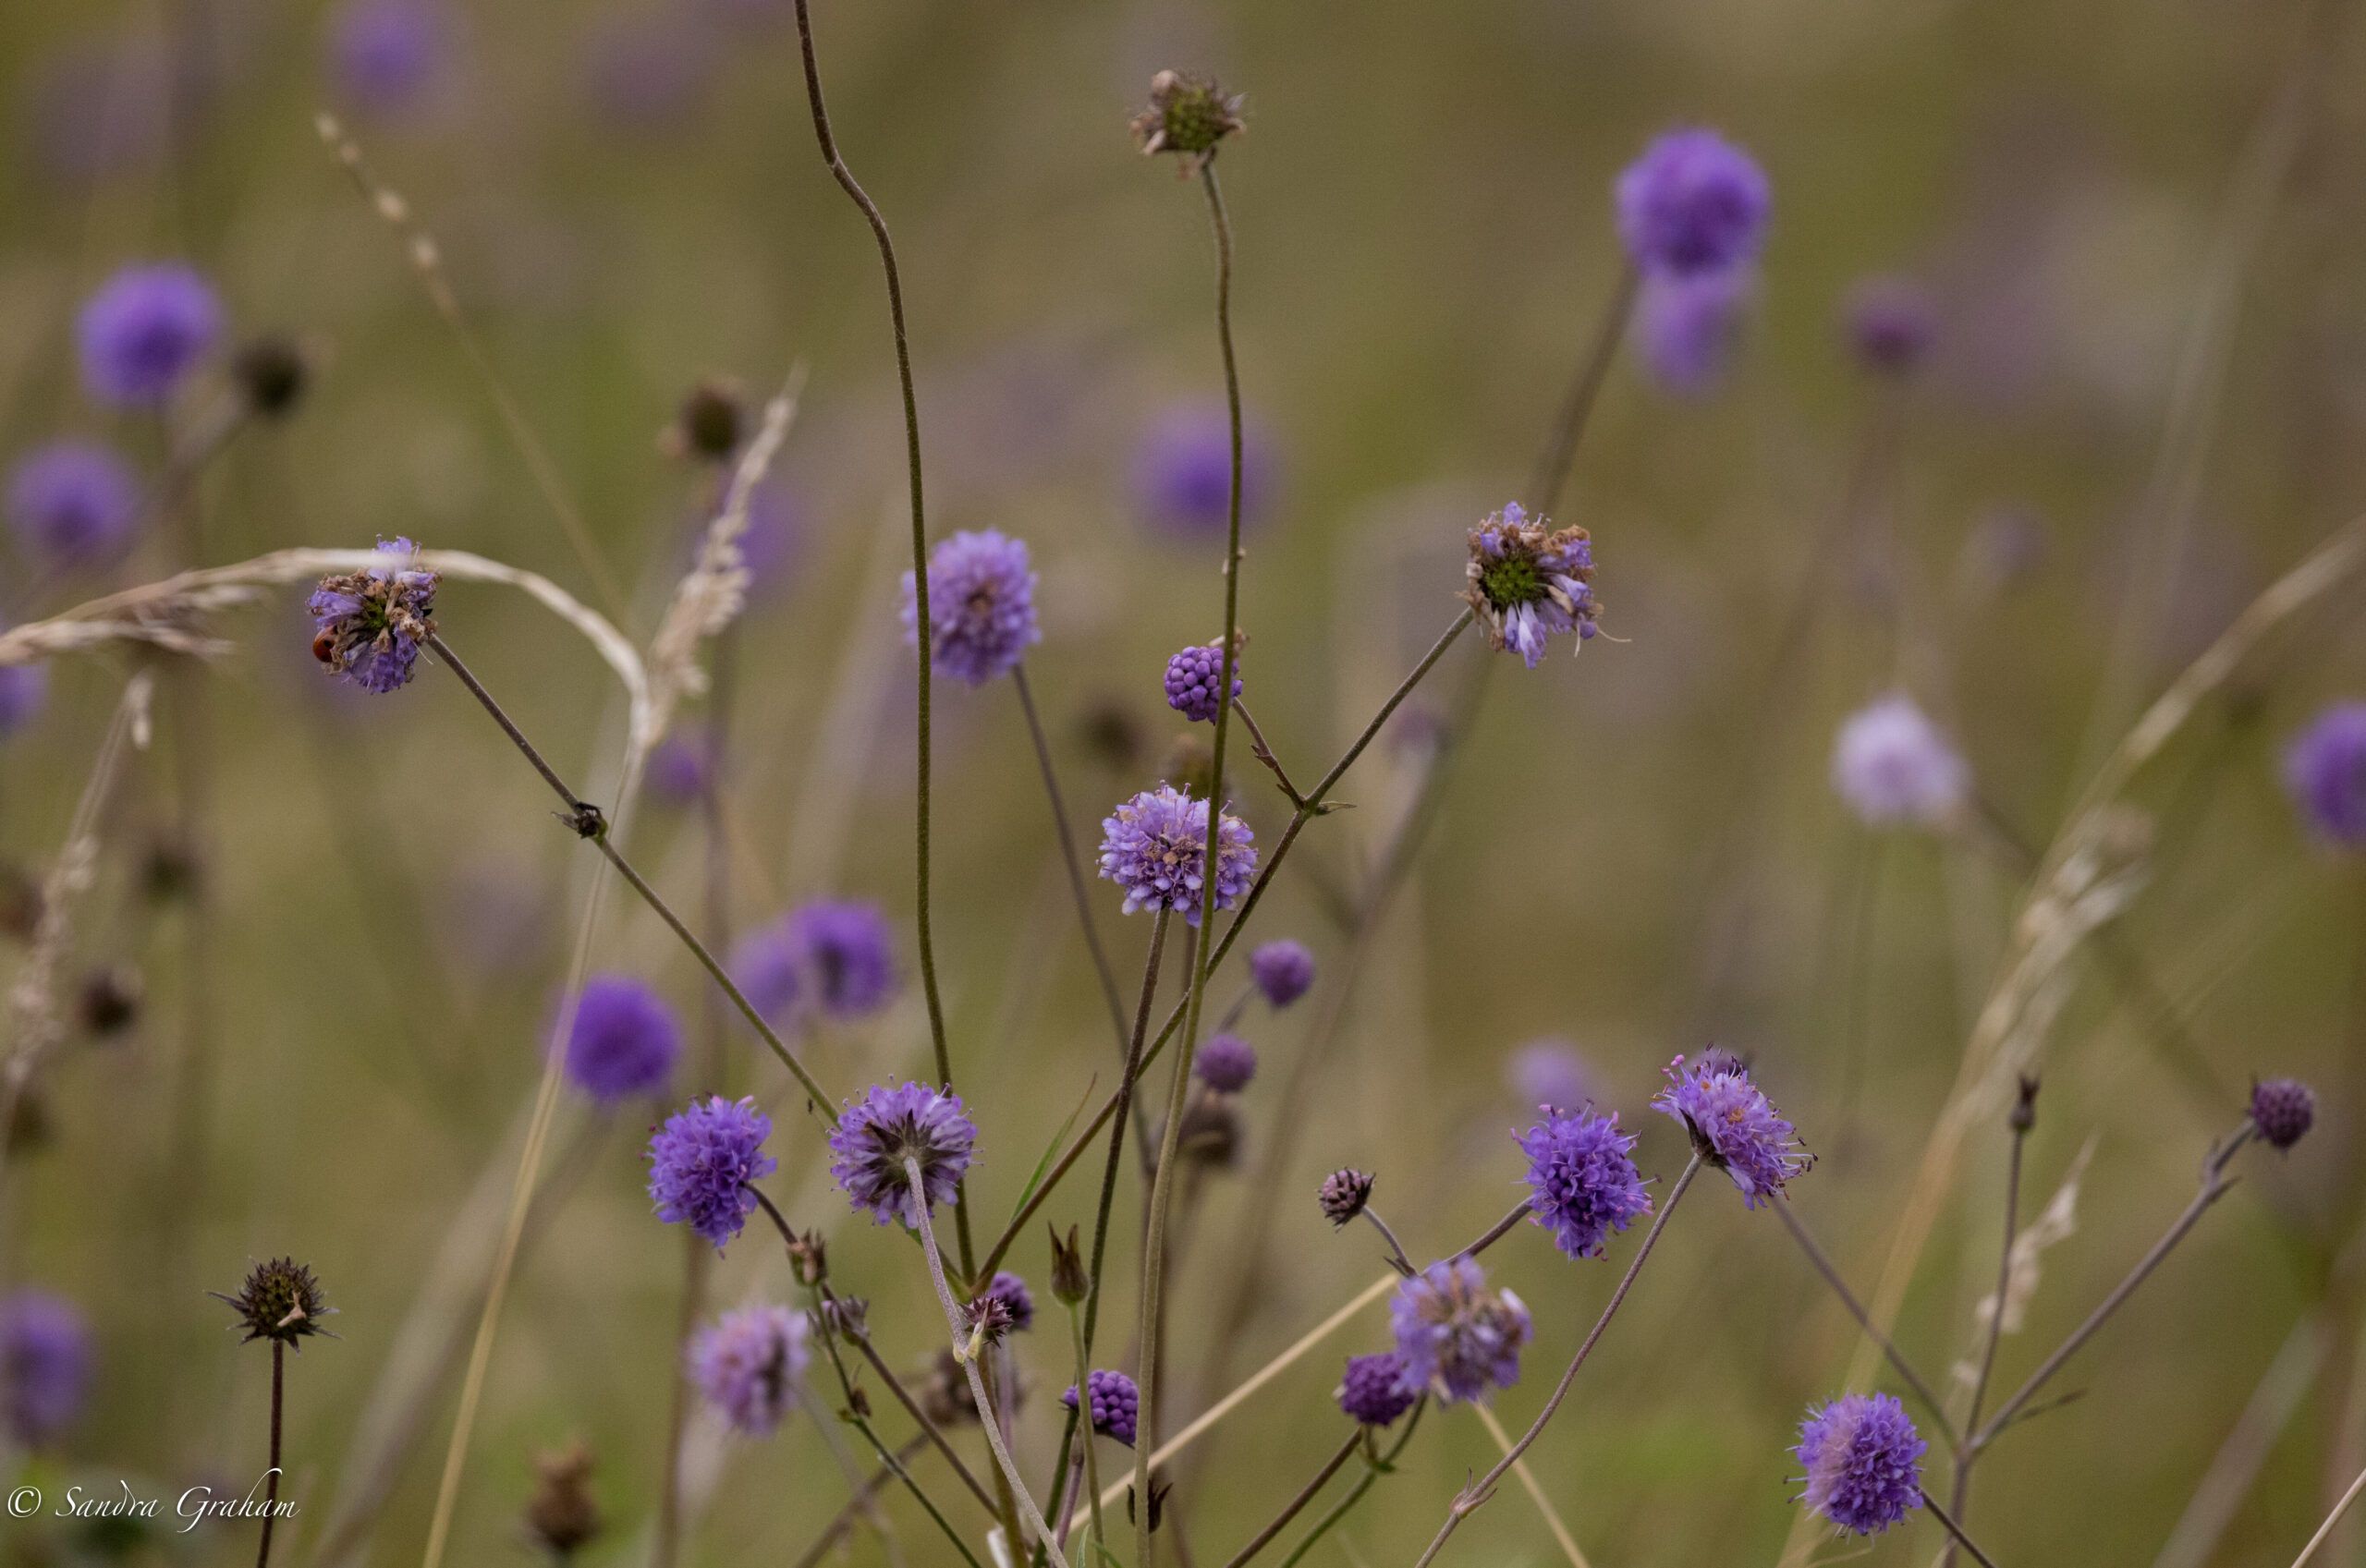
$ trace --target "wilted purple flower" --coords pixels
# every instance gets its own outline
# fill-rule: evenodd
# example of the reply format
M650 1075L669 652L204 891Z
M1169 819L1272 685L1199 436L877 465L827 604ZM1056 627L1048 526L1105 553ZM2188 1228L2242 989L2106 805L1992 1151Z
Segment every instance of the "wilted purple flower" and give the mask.
M2366 847L2366 702L2350 702L2329 706L2290 745L2284 759L2287 789L2315 832L2326 842L2344 848Z
M1213 1036L1200 1047L1194 1060L1193 1072L1210 1089L1222 1093L1238 1093L1252 1080L1257 1067L1256 1051L1246 1039L1227 1032Z
M1858 816L1869 825L1941 826L1963 808L1971 795L1971 771L1945 734L1905 694L1896 693L1878 699L1850 716L1838 731L1831 768L1832 785Z
M1747 265L1693 273L1652 273L1645 277L1639 298L1635 327L1641 363L1660 387L1673 396L1689 400L1707 397L1723 379L1737 346L1755 292L1755 275Z
M1492 647L1518 653L1531 670L1543 659L1550 636L1574 631L1580 643L1596 635L1599 606L1589 587L1594 572L1589 532L1579 526L1552 530L1547 518L1532 524L1518 503L1510 503L1470 530L1466 589L1461 595L1487 631Z
M1020 1276L1009 1270L997 1270L981 1296L1000 1300L1007 1317L1009 1329L1019 1331L1030 1330L1034 1319L1035 1305L1031 1290Z
M762 1151L772 1124L749 1096L734 1101L713 1095L672 1115L651 1137L646 1156L652 1165L647 1187L662 1222L685 1222L720 1250L744 1228L746 1217L758 1204L748 1184L776 1170L777 1161Z
M1792 1451L1804 1471L1801 1499L1808 1507L1845 1530L1867 1537L1884 1532L1921 1504L1920 1459L1928 1448L1896 1396L1851 1394L1811 1409L1799 1430L1799 1441Z
M1126 889L1125 913L1152 908L1183 911L1189 925L1200 925L1209 805L1164 784L1121 803L1103 824L1104 835L1099 857L1100 875ZM1228 908L1246 892L1257 861L1251 832L1239 819L1226 811L1220 818L1214 907Z
M2315 1095L2308 1086L2292 1078L2275 1078L2255 1082L2249 1113L2261 1136L2278 1150L2288 1149L2309 1132L2314 1121Z
M213 346L222 333L222 309L212 288L192 268L177 263L129 266L115 273L84 305L79 317L78 333L83 378L88 391L101 401L119 407L152 407L165 402L189 371Z
M754 1306L725 1313L716 1322L694 1334L687 1354L688 1372L692 1382L738 1431L752 1436L769 1436L796 1404L798 1390L809 1361L809 1323L804 1315L781 1306Z
M1868 369L1884 374L1904 375L1918 368L1928 355L1937 333L1936 313L1927 290L1909 279L1877 276L1861 281L1850 290L1844 308L1844 323L1849 346L1860 361Z
M31 722L44 707L47 688L47 666L40 664L0 665L0 736L11 735Z
M1687 1128L1696 1149L1709 1163L1726 1172L1750 1208L1782 1194L1787 1181L1806 1172L1813 1159L1795 1146L1793 1124L1778 1113L1738 1060L1714 1047L1689 1067L1678 1055L1665 1071L1669 1081L1652 1104Z
M1518 1380L1520 1352L1532 1332L1529 1311L1512 1292L1491 1290L1479 1265L1467 1255L1434 1263L1420 1274L1400 1282L1391 1307L1391 1319L1403 1366L1401 1386L1415 1394L1434 1385L1445 1404L1482 1399L1490 1384L1508 1389Z
M327 48L329 65L342 99L365 113L396 117L423 105L445 69L455 43L452 18L439 0L346 0L332 16Z
M1394 1351L1349 1357L1335 1397L1343 1413L1363 1427L1386 1428L1409 1409L1419 1397L1418 1390L1408 1387L1404 1360Z
M1596 1098L1594 1072L1574 1045L1563 1039L1550 1038L1531 1041L1515 1051L1506 1065L1506 1079L1521 1104L1572 1109L1584 1107Z
M1091 1405L1091 1428L1130 1448L1136 1440L1139 1394L1134 1380L1121 1371L1094 1369L1088 1372L1086 1381ZM1071 1383L1060 1398L1064 1406L1071 1410L1078 1409L1077 1388Z
M11 473L6 492L9 522L26 547L49 562L68 566L111 558L128 540L140 508L140 485L127 466L111 450L91 442L63 441L38 449L21 460Z
M1225 651L1221 642L1185 648L1171 657L1165 671L1164 687L1169 707L1192 722L1213 722L1224 706L1217 694L1222 680ZM1239 654L1236 647L1231 693L1237 699L1243 691Z
M897 983L892 924L879 906L866 902L821 900L802 906L788 916L782 928L787 948L816 1004L830 1016L850 1020L872 1015L892 999Z
M671 1075L682 1050L681 1027L672 1010L645 984L626 975L601 975L587 980L579 997L566 1049L565 1067L574 1083L594 1100L606 1104L661 1089Z
M1531 1215L1535 1223L1554 1231L1558 1249L1570 1258L1601 1257L1608 1234L1624 1232L1634 1220L1651 1212L1651 1201L1630 1155L1637 1136L1620 1133L1616 1114L1604 1116L1544 1107L1543 1119L1516 1141L1531 1161L1526 1178L1531 1192Z
M965 1115L960 1098L915 1082L873 1087L861 1100L848 1104L828 1141L835 1155L831 1173L857 1209L870 1209L877 1223L909 1222L908 1158L919 1161L925 1201L932 1207L952 1201L970 1159L978 1129Z
M1223 405L1191 403L1174 405L1159 414L1145 432L1135 454L1132 481L1142 514L1158 531L1184 539L1222 539L1229 526L1230 454L1229 416ZM1275 463L1270 440L1257 424L1244 424L1242 463L1242 524L1245 531L1262 513L1271 491Z
M1250 955L1251 978L1271 1007L1278 1010L1290 1005L1311 989L1315 978L1315 961L1310 950L1297 941L1282 940L1259 945Z
M1645 273L1693 274L1725 270L1752 260L1761 246L1771 201L1768 181L1750 155L1707 129L1681 129L1660 136L1619 176L1615 191L1619 233L1634 264Z
M79 1308L59 1296L27 1289L0 1301L0 1421L17 1443L37 1449L65 1429L79 1415L91 1380L94 1360L92 1336Z
M1041 637L1033 599L1037 580L1025 542L991 529L954 533L937 544L929 555L929 592L933 668L939 673L977 687L1010 671ZM901 620L908 644L918 646L918 613L914 577L909 571L903 577Z
M438 574L416 566L416 545L401 538L377 545L377 561L362 570L324 576L308 602L308 611L315 619L314 656L331 672L372 693L384 694L399 688L411 679L421 643L434 628L433 614Z

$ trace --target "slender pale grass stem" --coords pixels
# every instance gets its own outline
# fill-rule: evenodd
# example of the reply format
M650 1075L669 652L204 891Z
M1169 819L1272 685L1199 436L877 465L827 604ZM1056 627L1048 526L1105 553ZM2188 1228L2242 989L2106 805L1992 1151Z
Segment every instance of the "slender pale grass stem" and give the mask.
M281 1475L286 1340L275 1337L272 1339L272 1384L270 1419L269 1456L264 1507L256 1568L267 1568L277 1512L277 1500Z
M2022 1079L2019 1102L2011 1121L2012 1135L2003 1218L2003 1234L1996 1290L1963 1422L1966 1430L1977 1430L2002 1336L2004 1319L2011 1285L2024 1153L2036 1087L2034 1078ZM1967 1520L1971 1473L1978 1453L1966 1444L1956 1451L1949 1510L1957 1520ZM1950 1568L1957 1548L1951 1539L1939 1558L1939 1568Z
M1921 1496L1925 1507L1941 1525L1952 1540L1983 1568L1998 1568L1994 1560L1969 1537L1957 1522L1925 1490L1921 1490Z
M1282 1562L1278 1568L1293 1568L1359 1504L1381 1476L1393 1472L1394 1463L1412 1439L1429 1404L1426 1395L1415 1404L1404 1428L1385 1453L1376 1453L1368 1442L1365 1453L1365 1469L1353 1487L1320 1518L1308 1533Z
M1624 336L1640 286L1640 274L1632 263L1626 263L1587 351L1579 363L1530 481L1528 493L1537 513L1549 515L1555 508L1573 466L1577 447Z
M1811 1265L1928 1412L1952 1453L1962 1453L1967 1444L1936 1395L1887 1334L1878 1328L1870 1314L1841 1277L1835 1266L1794 1211L1787 1197L1777 1196L1771 1204Z
M1299 1515L1363 1443L1364 1428L1355 1426L1342 1444L1325 1461L1311 1478L1284 1505L1278 1513L1226 1562L1226 1568L1244 1568Z
M1571 1568L1591 1568L1589 1562L1536 1478L1531 1467L1523 1456L1513 1461L1512 1472L1546 1525ZM1478 1403L1471 1407L1474 1416L1502 1453L1510 1454L1513 1440L1489 1405Z
M1415 1565L1420 1568L1434 1561L1460 1523L1488 1501L1497 1484L1538 1438L1562 1404L1576 1376L1627 1297L1642 1267L1703 1162L1696 1150L1679 1175L1605 1307L1570 1361L1555 1387L1531 1425L1498 1463L1476 1482L1467 1486L1450 1507L1446 1518Z
M2330 1538L2362 1493L2366 1493L2366 1471L2361 1471L2341 1496L2331 1512L2304 1547L2292 1564L2292 1568L2307 1568L2325 1541Z

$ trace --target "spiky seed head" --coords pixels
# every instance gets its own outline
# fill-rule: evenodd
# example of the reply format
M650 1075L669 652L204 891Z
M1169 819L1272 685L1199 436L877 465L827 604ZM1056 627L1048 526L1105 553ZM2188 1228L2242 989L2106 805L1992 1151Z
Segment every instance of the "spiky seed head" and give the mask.
M1225 93L1214 81L1164 69L1152 79L1149 106L1131 120L1131 130L1146 155L1171 152L1197 163L1206 163L1225 137L1246 128L1239 114L1241 95Z
M1327 1177L1320 1188L1319 1200L1323 1213L1336 1226L1345 1226L1362 1212L1369 1199L1375 1179L1373 1174L1344 1167Z
M254 1266L235 1295L211 1293L235 1309L245 1331L241 1343L268 1339L293 1345L307 1336L326 1332L321 1320L333 1312L311 1269L284 1256Z

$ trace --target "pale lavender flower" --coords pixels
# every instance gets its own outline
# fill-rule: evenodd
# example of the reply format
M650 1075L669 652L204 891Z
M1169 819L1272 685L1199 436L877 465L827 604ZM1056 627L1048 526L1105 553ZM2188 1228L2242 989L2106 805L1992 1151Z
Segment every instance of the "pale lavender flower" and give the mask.
M448 70L456 43L454 23L442 0L345 0L330 18L327 45L328 64L342 100L366 114L391 118L413 114L424 106Z
M1928 1448L1896 1396L1851 1394L1810 1410L1792 1453L1804 1470L1802 1500L1810 1510L1845 1530L1865 1537L1883 1533L1921 1504L1920 1460Z
M1571 1109L1583 1108L1597 1098L1595 1072L1573 1044L1560 1038L1543 1038L1526 1043L1513 1053L1505 1069L1506 1082L1522 1104Z
M94 1340L79 1308L63 1298L39 1291L24 1289L0 1301L0 1424L18 1444L41 1449L78 1417L86 1401L94 1368Z
M1608 1234L1624 1232L1634 1220L1651 1212L1651 1201L1630 1155L1637 1136L1620 1133L1616 1114L1604 1116L1544 1107L1542 1120L1516 1140L1530 1162L1526 1179L1531 1192L1531 1219L1554 1233L1558 1249L1572 1258L1603 1256Z
M1518 503L1510 503L1470 530L1466 589L1460 596L1471 608L1495 649L1518 653L1531 670L1544 658L1550 637L1574 632L1579 644L1596 635L1599 606L1590 588L1594 570L1589 533L1579 527L1551 529L1549 518L1531 522Z
M1204 1042L1194 1056L1193 1072L1210 1089L1219 1093L1237 1093L1247 1087L1256 1074L1257 1057L1252 1045L1238 1035L1218 1032Z
M1311 989L1316 974L1315 959L1310 950L1299 942L1286 939L1262 944L1251 952L1249 963L1252 980L1270 1006L1277 1010L1287 1007Z
M1133 1378L1116 1370L1092 1369L1087 1373L1086 1383L1091 1404L1091 1428L1130 1448L1137 1439L1139 1392ZM1077 1388L1072 1384L1062 1393L1061 1404L1070 1410L1078 1409Z
M924 1199L932 1208L953 1201L971 1158L978 1129L965 1115L960 1097L914 1082L872 1087L861 1100L848 1104L828 1141L834 1155L832 1175L857 1210L869 1209L877 1223L909 1222L909 1176L904 1165L908 1158L919 1161Z
M1640 362L1660 387L1673 396L1692 401L1709 396L1723 380L1738 344L1755 293L1755 273L1745 265L1690 273L1653 273L1645 276L1639 298L1635 328Z
M77 323L83 380L91 395L106 404L128 407L153 407L166 401L189 371L214 346L223 330L223 311L213 290L192 268L177 263L128 266L116 273L84 303Z
M114 451L94 443L67 440L46 445L23 457L9 475L6 514L18 538L30 551L56 565L81 565L110 559L128 542L141 505L140 482Z
M1209 808L1207 804L1164 784L1121 803L1103 825L1104 835L1099 857L1100 875L1126 889L1125 913L1149 908L1180 910L1193 927L1200 925ZM1252 835L1246 823L1226 811L1220 819L1214 907L1228 908L1246 892L1257 863Z
M1943 826L1965 808L1971 792L1971 771L1945 735L1905 694L1894 693L1877 699L1850 716L1838 731L1831 768L1832 785L1860 819L1870 825Z
M689 1380L737 1431L751 1436L768 1436L795 1407L799 1388L809 1361L809 1322L804 1315L781 1306L754 1306L728 1312L693 1336L686 1355Z
M1771 191L1763 173L1749 154L1709 129L1681 129L1660 136L1619 176L1615 194L1619 232L1633 263L1645 273L1693 274L1725 270L1751 261L1761 246L1771 203Z
M681 1027L672 1010L645 984L631 977L611 974L592 977L579 995L566 1048L565 1065L570 1079L594 1100L606 1105L661 1089L672 1074L682 1051Z
M1737 1058L1713 1047L1688 1068L1685 1057L1677 1056L1666 1070L1667 1082L1652 1104L1687 1128L1696 1150L1710 1164L1726 1172L1750 1209L1782 1195L1787 1182L1807 1171L1813 1159L1796 1147L1793 1124L1779 1114Z
M991 529L955 533L938 543L929 554L929 602L933 669L975 687L1012 670L1041 636L1033 599L1037 580L1025 542ZM914 577L909 571L903 577L901 620L908 644L918 646L918 611Z
M1335 1398L1343 1413L1360 1425L1378 1428L1386 1428L1409 1409L1419 1397L1418 1392L1406 1386L1405 1363L1394 1351L1349 1357Z
M713 1095L672 1115L651 1137L646 1156L651 1167L647 1188L662 1222L685 1222L719 1249L740 1233L759 1201L748 1185L778 1168L776 1160L762 1151L772 1124L749 1096L734 1101Z
M1140 511L1155 530L1181 540L1222 540L1228 527L1231 461L1228 412L1222 404L1185 403L1165 408L1143 433L1135 455L1132 481ZM1275 456L1271 440L1260 424L1246 422L1243 429L1242 522L1244 531L1262 517L1274 486Z
M1403 1364L1400 1387L1416 1393L1434 1387L1445 1404L1483 1399L1489 1385L1509 1388L1518 1380L1520 1352L1532 1332L1531 1315L1512 1291L1489 1289L1482 1268L1467 1255L1432 1264L1423 1272L1400 1282L1391 1307L1392 1325Z
M323 577L307 606L315 621L314 655L327 670L374 694L389 693L409 683L423 638L434 630L433 602L439 576L416 565L417 546L405 538L379 543L376 562L363 570Z
M2366 848L2366 702L2350 701L2329 706L2289 745L2285 757L2285 779L2288 792L2316 833L2328 844L2347 849Z

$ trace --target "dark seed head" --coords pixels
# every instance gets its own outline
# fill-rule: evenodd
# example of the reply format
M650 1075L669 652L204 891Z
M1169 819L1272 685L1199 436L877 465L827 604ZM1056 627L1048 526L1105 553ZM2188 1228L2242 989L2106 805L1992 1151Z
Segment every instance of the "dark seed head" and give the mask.
M291 339L268 334L251 340L238 350L231 366L232 376L250 409L259 416L274 419L286 416L300 402L310 380L310 369L302 351Z
M328 1307L318 1282L310 1268L285 1257L255 1265L236 1295L211 1294L233 1307L246 1331L242 1343L263 1338L292 1344L308 1336L326 1331L320 1321L333 1310Z
M2278 1150L2288 1149L2310 1131L2314 1118L2315 1095L2305 1084L2292 1078L2275 1078L2255 1082L2250 1103L2250 1117L2261 1136Z
M97 969L84 979L76 1009L82 1027L91 1036L101 1039L116 1037L130 1027L139 1015L143 991L139 972L124 965Z
M1368 1202L1374 1182L1372 1174L1351 1169L1341 1169L1325 1179L1320 1190L1319 1200L1323 1213L1336 1226L1344 1226L1360 1214Z
M745 403L739 388L728 380L712 379L701 381L687 395L665 438L665 447L675 455L714 463L728 461L740 447L747 423Z
M601 1533L602 1518L587 1485L594 1462L579 1441L564 1450L543 1453L536 1458L537 1484L525 1511L525 1521L530 1536L563 1563Z

